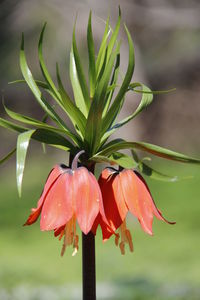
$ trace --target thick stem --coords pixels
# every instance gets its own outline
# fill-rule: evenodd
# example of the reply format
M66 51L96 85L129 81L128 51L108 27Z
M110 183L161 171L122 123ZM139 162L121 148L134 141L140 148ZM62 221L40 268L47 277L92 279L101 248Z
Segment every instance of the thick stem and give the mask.
M96 300L96 282L95 261L95 237L92 232L91 232L86 235L82 232L82 261L83 289L83 300Z
M96 280L95 259L95 237L93 233L89 232L86 236L83 232L82 235L82 266L83 286L83 300L96 300ZM94 165L92 165L87 169L91 172L94 173Z

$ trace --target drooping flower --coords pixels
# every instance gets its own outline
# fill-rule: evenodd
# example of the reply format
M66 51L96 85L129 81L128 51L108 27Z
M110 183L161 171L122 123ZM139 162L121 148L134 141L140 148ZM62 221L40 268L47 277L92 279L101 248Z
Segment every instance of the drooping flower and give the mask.
M75 255L78 250L78 240L79 238L76 232L76 220L78 223L83 234L89 234L96 219L100 215L102 220L109 226L105 216L100 188L94 175L84 167L77 167L78 157L85 151L80 151L75 157L72 164L72 170L63 164L59 165L56 165L50 173L41 196L37 204L37 208L33 208L31 213L28 219L24 225L32 225L37 219L41 213L40 227L41 231L54 230L54 235L59 237L60 240L64 235L64 241L61 255L65 253L66 246L73 245L74 250L73 255Z
M110 229L110 227L114 232L118 229L119 233L115 236L115 242L117 246L119 245L122 254L125 254L125 244L128 243L131 253L133 250L133 246L131 234L126 225L126 217L129 210L138 220L143 230L147 233L151 235L153 234L152 227L153 219L154 215L158 219L174 225L174 222L168 222L157 208L154 202L148 187L146 183L140 174L130 169L125 169L121 171L118 171L112 168L107 168L103 170L99 179L99 184L101 189L105 214L110 226L109 228L105 223L100 220L100 224L102 228L103 236L104 240L108 239L113 233ZM94 233L96 229L94 228ZM119 239L121 239L120 244Z

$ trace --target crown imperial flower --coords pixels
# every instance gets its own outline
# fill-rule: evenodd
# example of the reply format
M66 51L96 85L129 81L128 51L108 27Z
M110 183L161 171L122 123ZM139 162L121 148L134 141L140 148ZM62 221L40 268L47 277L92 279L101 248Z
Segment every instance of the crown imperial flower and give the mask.
M113 234L110 230L116 231L118 228L119 234L116 235L115 242L117 246L119 245L122 254L125 254L125 243L129 244L130 251L133 252L133 246L131 234L126 225L126 217L129 210L138 220L143 230L147 233L151 235L153 234L152 227L153 219L154 215L158 219L171 224L175 224L166 220L156 206L146 183L140 174L130 169L123 169L122 171L118 171L112 168L107 168L103 170L99 179L99 184L101 189L106 217L109 223L110 228L105 225L101 220L100 224L103 229L103 236L104 240L108 239ZM121 241L119 244L119 239L121 236Z
M43 191L36 208L33 208L31 213L28 219L24 225L32 225L37 219L41 213L40 227L42 231L54 230L54 235L59 237L60 240L64 235L64 241L61 255L64 254L66 246L73 245L74 249L73 256L78 251L78 236L76 232L76 220L78 223L83 234L88 234L91 230L94 223L98 215L100 215L102 220L109 226L105 216L100 188L94 175L84 167L77 167L78 157L85 151L80 151L75 157L72 164L72 170L63 164L55 166L51 172L47 180Z

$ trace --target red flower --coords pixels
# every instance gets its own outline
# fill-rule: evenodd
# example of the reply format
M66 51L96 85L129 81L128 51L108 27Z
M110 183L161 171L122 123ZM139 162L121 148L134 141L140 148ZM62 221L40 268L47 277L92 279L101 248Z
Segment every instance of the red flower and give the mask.
M37 219L41 213L40 227L42 231L50 230L54 230L54 235L59 237L60 240L64 235L64 242L61 254L63 256L66 246L73 245L74 249L73 256L78 251L78 236L76 232L76 221L77 221L83 233L88 234L91 230L94 223L98 216L100 214L102 222L108 223L105 216L101 192L95 176L84 167L77 168L78 157L82 152L81 150L76 156L72 164L72 170L64 165L56 165L51 172L47 180L43 191L36 208L32 208L32 212L24 225L32 225Z
M153 234L152 230L153 216L168 223L175 224L170 222L169 222L163 217L161 213L156 207L146 183L145 182L141 175L129 169L125 169L120 172L111 168L107 168L103 170L99 179L99 183L101 190L103 199L103 203L106 217L112 230L115 231L119 228L119 233L115 239L116 245L118 245L119 238L121 234L121 241L119 245L122 254L125 254L125 243L128 243L131 253L133 250L132 236L126 226L126 216L129 210L137 219L140 223L143 230L147 233L151 235ZM113 234L103 221L100 220L100 224L102 228L104 241L107 239Z

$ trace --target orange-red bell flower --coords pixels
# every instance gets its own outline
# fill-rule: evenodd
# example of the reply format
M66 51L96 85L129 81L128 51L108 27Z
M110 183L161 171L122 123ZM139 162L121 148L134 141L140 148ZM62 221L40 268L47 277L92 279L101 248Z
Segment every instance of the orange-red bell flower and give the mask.
M116 245L119 245L122 254L125 254L125 243L129 244L130 251L133 251L133 247L132 238L130 232L126 226L126 217L129 210L139 221L143 230L147 233L151 235L153 234L152 230L153 216L170 224L162 215L161 212L157 209L147 185L141 175L129 169L125 169L121 171L118 171L112 168L107 168L102 171L99 180L99 184L101 189L105 214L111 228L107 227L105 223L100 220L100 224L102 228L103 236L104 240L108 239L113 233L110 228L115 232L119 227L119 232L115 239ZM121 235L121 242L119 243L119 238ZM96 228L93 229L95 233Z
M54 230L54 235L59 237L60 240L64 235L64 242L61 254L62 256L67 245L73 245L74 249L73 255L77 253L78 247L78 236L76 232L76 220L78 223L83 234L88 234L91 230L94 223L98 216L100 215L102 221L108 224L105 216L100 188L96 179L95 176L84 167L77 167L78 156L83 152L81 151L76 156L72 164L72 170L64 165L56 165L51 172L47 180L43 191L36 208L33 208L31 213L28 219L24 225L32 225L37 219L41 213L40 228L43 231L50 230Z

